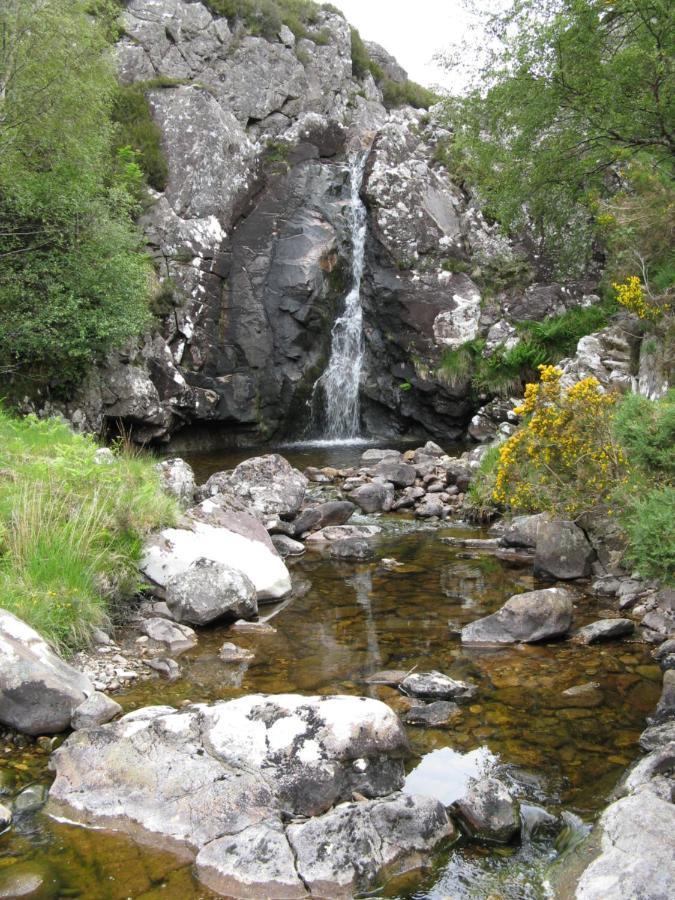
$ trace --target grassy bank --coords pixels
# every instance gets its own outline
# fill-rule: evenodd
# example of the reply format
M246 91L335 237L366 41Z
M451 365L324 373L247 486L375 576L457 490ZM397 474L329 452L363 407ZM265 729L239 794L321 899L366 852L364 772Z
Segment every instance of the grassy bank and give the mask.
M30 624L63 652L86 644L92 627L106 623L116 604L133 595L137 586L137 565L144 535L155 528L174 522L178 514L176 503L161 490L152 458L118 451L113 464L95 464L94 455L98 445L90 437L74 434L65 423L55 419L15 418L0 408L0 604Z

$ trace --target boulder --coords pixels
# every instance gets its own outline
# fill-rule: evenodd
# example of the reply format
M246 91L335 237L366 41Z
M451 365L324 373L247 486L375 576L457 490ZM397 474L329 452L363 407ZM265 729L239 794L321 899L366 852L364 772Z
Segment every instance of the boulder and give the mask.
M386 458L377 464L374 470L374 476L386 482L390 482L396 487L402 488L414 485L417 475L415 467L402 462L392 461Z
M60 659L38 633L8 611L0 609L0 722L25 734L34 735L57 733L69 728L73 711L95 691L90 679Z
M671 743L675 744L675 718L666 721L659 725L654 725L650 726L642 732L639 741L641 748L647 751L651 751L662 748Z
M472 782L466 794L453 803L452 809L463 827L473 839L490 843L507 844L519 835L521 823L518 805L505 785L495 777L484 777Z
M415 516L419 518L442 518L444 511L444 506L441 499L435 496L428 496L415 508Z
M196 487L194 472L190 466L182 458L172 458L161 462L156 465L162 487L165 491L175 497L185 508L194 503Z
M221 647L219 653L219 659L224 662L234 662L249 661L254 659L255 654L251 651L229 642L225 642Z
M460 707L455 703L444 700L439 700L431 703L413 707L407 711L403 718L404 723L408 725L431 727L438 727L446 725L461 714Z
M401 452L393 449L368 449L361 454L361 461L365 464L382 461L386 458L390 458L397 461L401 459Z
M507 523L502 535L502 541L506 546L513 547L535 548L540 524L548 518L547 514L542 513L534 515L530 515L516 516Z
M155 617L143 621L140 626L141 632L149 637L155 644L160 645L169 653L178 654L194 647L197 643L197 637L194 631L186 625L175 623L163 618Z
M166 677L170 681L176 680L180 675L180 668L177 662L171 658L163 657L155 657L146 660L145 664L150 668Z
M410 674L398 685L404 693L423 699L436 700L459 699L470 699L476 692L478 687L469 683L455 680L437 671L419 673L415 672Z
M574 634L573 639L575 642L583 644L590 644L602 641L616 639L633 633L634 629L634 624L630 619L620 618L600 620L589 624L581 628Z
M675 858L673 854L672 837L675 832L675 805L659 797L652 791L642 790L611 804L603 813L598 823L600 854L584 871L578 883L575 895L576 900L635 900L643 897L652 900L667 900L675 895Z
M374 482L361 485L351 492L350 497L359 507L363 512L368 513L385 512L390 510L394 500L394 486L388 483Z
M368 540L360 538L350 538L333 543L330 549L329 554L332 559L341 560L367 560L372 559L374 555L374 551Z
M172 577L187 571L197 559L208 559L226 566L236 566L255 586L258 601L269 599L274 600L286 595L291 589L290 575L261 522L247 514L224 511L213 499L207 499L187 513L179 523L179 527L166 529L151 537L146 544L140 566L141 571L160 589L164 590Z
M573 606L571 593L561 588L550 588L524 593L510 598L496 613L477 620L463 628L461 634L462 643L470 644L479 643L497 644L522 642L529 643L546 640L562 636L568 632L572 622Z
M370 538L381 533L381 528L373 525L345 525L341 526L331 526L324 528L317 532L310 534L307 538L307 543L320 543L340 541L355 538Z
M571 521L547 518L540 521L537 532L534 566L535 574L542 577L566 580L587 577L591 574L591 566L595 556L595 552L582 530Z
M304 544L284 534L276 534L272 536L272 542L279 555L283 558L290 556L296 556L301 555L305 552L305 548Z
M278 454L269 454L265 456L248 459L238 465L229 476L228 487L254 511L263 515L277 515L283 518L291 518L298 514L304 500L308 481L306 477Z
M344 524L350 519L356 508L355 504L348 501L329 501L302 511L293 524L294 528L294 536L298 537L308 532L316 531L329 526L339 526Z
M122 707L116 702L103 693L96 691L74 710L71 721L71 726L74 730L106 724L122 712Z
M675 717L675 670L671 669L664 672L662 692L657 705L655 712L648 720L651 725L660 724L674 717Z
M55 773L47 813L89 826L106 827L183 849L195 857L197 875L212 889L233 897L305 897L305 882L320 896L351 896L352 887L367 889L385 865L394 862L403 869L422 863L425 854L455 834L446 814L435 800L400 795L409 743L395 713L379 701L349 696L253 695L211 705L194 705L180 710L159 706L137 710L108 725L75 732L53 753L49 764ZM350 800L355 792L367 799L359 803L333 807ZM312 817L300 824L286 824L297 817ZM370 837L365 843L351 838L354 833ZM328 841L334 846L330 854L324 852Z
M175 621L195 625L205 625L220 619L235 620L241 618L249 618L258 614L257 594L255 586L243 572L231 566L202 557L192 562L188 568L171 576L166 582L166 602Z

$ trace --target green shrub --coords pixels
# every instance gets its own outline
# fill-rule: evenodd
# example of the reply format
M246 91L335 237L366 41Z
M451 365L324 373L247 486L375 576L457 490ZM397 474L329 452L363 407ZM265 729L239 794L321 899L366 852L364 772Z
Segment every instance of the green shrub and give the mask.
M636 394L626 395L618 405L614 421L614 427L617 438L626 451L632 466L637 467L653 478L675 478L675 390L670 390L663 398L655 402Z
M396 82L389 78L385 77L380 80L379 85L383 94L383 103L386 108L390 109L405 105L420 109L428 109L439 100L438 94L412 81L408 80L402 83Z
M138 155L138 162L150 186L159 191L165 190L168 179L168 163L162 147L162 131L152 118L146 94L152 88L175 86L176 82L170 79L156 79L150 82L141 82L128 86L119 86L115 96L112 112L113 121L117 124L116 140L119 147L130 146Z
M353 27L351 29L351 41L352 73L357 78L362 78L370 72L377 82L383 78L384 74L381 68L371 59L367 49L357 29Z
M675 542L672 537L675 518L675 488L671 485L649 489L630 504L623 517L622 523L628 538L627 561L634 565L642 576L658 579L668 585L675 585Z
M92 627L104 623L116 604L135 593L138 585L137 565L144 535L153 529L175 523L179 512L175 501L162 491L152 457L117 452L114 464L98 465L93 461L97 446L91 437L74 434L62 420L14 419L0 408L0 590L3 607L25 620L61 650L74 649L86 643Z
M467 496L464 506L465 514L470 521L478 523L488 522L496 516L498 511L492 496L495 488L496 478L499 462L499 446L492 446L487 449L481 460L479 467L471 481L467 492Z

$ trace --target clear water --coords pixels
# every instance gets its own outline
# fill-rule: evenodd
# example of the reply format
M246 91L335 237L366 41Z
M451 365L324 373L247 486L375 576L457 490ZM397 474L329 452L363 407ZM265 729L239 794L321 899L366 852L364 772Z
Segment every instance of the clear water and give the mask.
M363 152L351 156L349 165L350 179L350 204L347 212L352 248L351 275L351 287L345 299L344 310L333 326L329 361L326 369L317 382L314 390L315 398L323 396L325 403L321 416L324 437L330 440L358 437L360 429L360 406L359 397L361 373L363 364L364 344L362 324L361 283L363 274L367 223L367 213L360 194L367 154Z
M626 641L586 647L566 642L488 650L462 647L456 632L462 625L496 609L512 594L537 587L530 568L512 567L480 552L466 552L441 542L441 535L480 536L485 532L456 525L439 529L391 516L377 520L384 530L375 543L376 560L362 564L337 563L317 549L290 563L295 593L290 602L262 609L277 630L275 634L231 634L226 626L201 631L198 648L180 658L182 677L171 685L157 676L115 696L127 711L149 704L224 700L254 692L344 693L377 697L403 713L407 700L394 688L364 684L363 677L379 669L436 669L478 684L478 692L448 728L408 728L413 753L408 766L408 789L451 801L469 777L488 768L507 780L516 796L558 812L566 810L591 823L626 766L638 755L638 737L659 696L660 674L643 643ZM122 835L56 823L40 813L29 813L0 838L0 880L19 865L43 871L49 887L37 897L76 897L88 900L205 900L214 896L196 881L189 863L169 852L137 844ZM548 838L513 848L491 849L468 845L437 856L429 869L386 884L374 896L404 900L497 900L544 900L546 870L558 851ZM33 746L21 751L7 747L0 756L0 803L29 783L49 783L48 753ZM581 625L600 616L604 602L575 586L575 622ZM573 706L560 695L569 687L590 681L599 684L599 702L594 706ZM317 464L337 453L342 465L359 462L360 448L298 450L306 464ZM250 663L223 664L217 654L226 639L255 651ZM202 478L232 461L211 457L208 466L202 457ZM377 560L395 557L402 565L391 570ZM124 650L133 654L135 634L129 634Z

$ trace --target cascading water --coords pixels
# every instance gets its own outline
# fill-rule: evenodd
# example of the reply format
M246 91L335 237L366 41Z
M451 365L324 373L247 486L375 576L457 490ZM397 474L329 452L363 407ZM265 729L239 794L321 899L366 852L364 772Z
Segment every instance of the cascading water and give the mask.
M345 299L344 313L337 319L332 330L330 358L327 367L315 385L325 396L325 407L323 412L324 436L332 440L356 438L360 431L360 411L359 390L364 351L361 298L360 293L364 265L365 245L367 226L367 212L360 196L367 151L350 156L350 203L348 215L352 249L352 271L351 288Z

